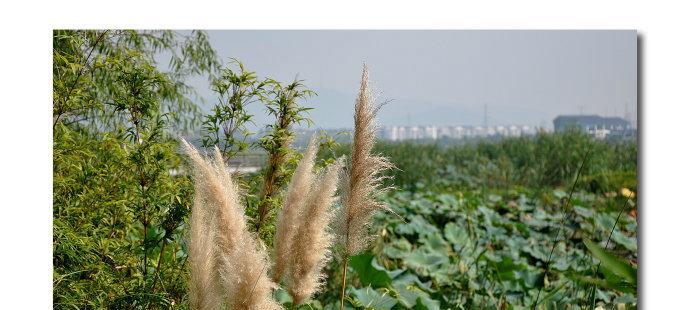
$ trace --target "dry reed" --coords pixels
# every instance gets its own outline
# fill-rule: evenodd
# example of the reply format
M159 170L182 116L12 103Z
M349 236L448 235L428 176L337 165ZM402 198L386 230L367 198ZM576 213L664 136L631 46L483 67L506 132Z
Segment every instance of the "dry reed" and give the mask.
M367 247L372 237L368 232L372 217L376 211L383 209L390 210L385 204L374 199L388 189L381 184L385 177L380 174L384 171L393 167L386 157L373 155L372 151L376 137L375 116L381 106L374 106L374 99L369 85L367 65L364 65L359 93L356 101L354 119L355 125L348 178L344 183L343 207L339 223L340 231L340 241L344 249L343 258L358 254Z
M208 194L205 192L207 187L203 177L195 177L197 180L194 185L195 190L194 201L190 217L190 240L188 253L191 279L189 283L190 287L190 304L193 309L208 310L217 309L221 301L218 291L215 259L216 252L214 247L215 243L215 226L212 220L213 214L213 210L209 210L208 204L204 201Z
M309 200L301 217L301 224L292 244L292 263L289 270L289 277L288 290L293 298L293 304L299 304L310 297L324 286L325 275L321 272L331 257L330 248L335 238L328 228L334 213L331 207L337 198L335 196L339 181L340 172L344 161L340 159L322 170L311 188Z
M374 99L369 84L368 69L364 64L359 92L356 102L354 120L355 125L352 145L350 166L348 172L348 179L344 182L343 197L343 205L339 219L339 243L343 249L342 256L341 310L344 308L345 286L347 271L348 257L355 255L367 248L372 238L369 232L371 220L375 212L382 209L391 211L384 203L376 201L375 197L389 189L381 185L385 177L380 174L384 171L393 167L386 157L373 155L372 151L375 141L377 128L375 122L375 116L381 106L374 106Z
M219 308L212 303L221 297L230 309L281 309L282 307L272 299L272 291L276 286L266 274L269 266L268 258L261 244L247 229L246 220L237 187L217 147L213 161L204 159L195 148L183 140L184 148L195 166L195 183L201 184L200 193L195 194L197 199L194 205L203 205L205 212L201 212L202 218L205 213L210 215L205 234L214 240L215 252L214 263L205 262L192 269L192 281L204 280L206 274L211 274L215 279L219 274L219 285L222 291L222 297L214 296L216 290L199 290L208 287L206 282L191 283L192 288L196 290L193 294L196 301L212 301L197 303L206 307ZM198 230L203 234L204 228L192 227L192 231ZM201 276L195 276L194 272L199 272ZM201 254L200 258L208 258ZM211 266L211 270L205 269Z
M276 233L274 238L275 256L275 264L273 272L273 280L278 284L283 276L290 261L293 240L299 226L300 216L308 198L308 193L314 178L314 174L312 171L317 150L316 143L316 139L312 137L304 154L298 165L288 186L288 189L281 209L279 213L276 225Z

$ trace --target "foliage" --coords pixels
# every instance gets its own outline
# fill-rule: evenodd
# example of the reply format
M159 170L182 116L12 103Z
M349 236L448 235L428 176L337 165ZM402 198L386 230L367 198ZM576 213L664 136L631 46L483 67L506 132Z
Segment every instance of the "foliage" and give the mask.
M389 171L389 185L414 191L421 186L443 189L455 188L459 186L466 188L501 188L508 189L515 186L539 188L543 187L568 186L573 183L576 172L587 149L591 149L589 159L582 172L582 182L578 183L579 188L598 193L616 190L623 186L636 190L637 146L634 142L615 142L597 141L577 131L555 134L542 132L533 137L519 137L504 139L497 141L483 141L446 145L430 143L398 142L379 142L374 151L387 155L398 169ZM349 153L349 149L346 144L336 150L337 155Z
M177 141L169 132L193 125L197 107L190 99L191 91L182 81L186 75L213 72L217 62L203 31L184 36L170 31L86 30L56 30L53 36L53 126L53 198L54 226L53 247L54 285L53 296L55 308L166 308L184 302L187 294L186 279L185 221L188 213L192 190L188 177L171 173L179 170L181 162L177 152ZM170 53L170 72L164 72L157 68L154 56L163 52Z
M512 138L502 141L450 146L404 143L379 143L377 149L404 171L393 171L391 184L403 189L383 197L396 213L379 216L375 228L381 235L371 252L352 258L347 300L351 307L378 309L473 309L478 308L531 309L536 302L539 309L593 309L598 305L608 308L624 303L626 309L637 308L636 279L632 277L637 261L637 239L636 202L628 189L617 192L621 185L636 179L636 145L632 142L613 144L591 140L572 131L564 134L545 134L532 138ZM563 188L572 186L574 175L582 159L571 159L571 176L561 176L557 186L551 185L554 177L535 179L506 179L500 182L481 182L496 177L498 171L528 171L542 166L534 161L547 160L536 145L551 145L551 149L563 152L567 149L583 156L587 148L593 148L590 159L585 163L582 176L569 208L564 209L567 194ZM336 309L339 286L329 282L327 290L308 306L312 308ZM622 175L618 180L611 178L606 187L592 188L587 182L602 175ZM334 263L329 270L328 278L341 277ZM585 240L596 240L602 248L596 253L590 250L597 246ZM501 162L505 154L524 158ZM455 163L471 171L446 167ZM499 170L487 169L493 165L505 165ZM336 149L337 154L345 153L344 146ZM553 258L548 260L553 247Z
M207 147L220 144L227 159L249 148L246 125L252 118L245 109L249 103L262 102L277 119L257 145L269 154L267 164L260 173L246 176L247 210L264 240L272 241L274 208L299 156L290 146L296 124L309 124L306 111L298 102L314 94L299 81L285 85L270 79L260 80L237 61L217 73L220 66L204 32L55 30L53 36L53 248L54 308L187 308L187 218L194 190L183 169L175 133L196 128L200 116L193 92L184 82L189 75L208 74L220 101L204 119L202 143ZM395 212L377 216L373 229L380 235L370 252L350 258L346 291L347 307L359 309L459 309L494 308L588 309L626 304L626 309L637 308L637 214L634 194L637 188L637 143L595 141L578 132L555 134L541 132L535 136L458 144L378 143L374 151L389 157L399 170L391 170L386 183L401 189L381 197ZM340 278L343 274L336 261L326 268L329 280L324 291L299 309L335 309L339 304ZM324 135L320 142L317 170L351 149ZM589 156L571 203L565 208L566 194L587 151ZM286 307L292 306L289 294L279 288L275 297ZM162 71L155 60L162 54L170 58L169 71Z
M171 121L170 125L177 129L190 129L194 127L199 114L198 108L190 98L195 92L183 81L190 75L213 73L219 65L215 52L210 45L206 34L198 30L185 35L172 31L100 30L55 30L53 34L53 128L58 123L71 124L79 122L86 123L93 129L108 130L117 128L122 120L121 114L117 113L118 105L112 100L124 91L122 83L127 74L122 70L129 70L130 74L133 69L142 66L156 67L155 56L163 53L170 56L169 73L154 69L166 83L156 90L159 97L161 114L167 114Z
M600 282L602 287L616 289L620 291L632 292L636 291L637 285L637 269L627 262L599 246L599 245L589 240L585 240L584 242L592 255L600 261L600 266L604 266L604 270L609 272L603 272L605 279L591 279L592 283L596 285Z
M232 59L231 64L236 66L238 70L233 70L231 66L222 69L220 77L213 81L213 91L218 95L218 102L212 109L210 114L205 116L203 123L204 134L202 138L202 145L207 148L218 145L226 160L247 149L249 145L246 140L251 134L245 125L252 122L252 115L248 113L246 109L248 105L257 101L266 99L268 89L271 85L271 80L258 81L255 72L246 71L243 64L236 59Z
M258 203L256 222L256 230L261 235L262 239L270 244L275 229L274 225L264 225L265 221L272 224L275 217L275 209L279 204L278 191L284 187L291 175L291 167L296 166L297 158L290 146L295 134L291 127L296 124L310 124L311 120L305 114L310 109L299 105L297 100L303 100L310 97L316 93L308 89L300 80L296 80L291 83L284 85L276 81L269 81L272 87L267 93L268 98L266 104L269 115L275 116L275 122L267 127L269 131L260 139L258 144L268 155L268 160L263 172L263 181Z
M610 262L598 272L585 238L605 241L611 232L621 201L626 199L619 197L606 197L584 192L575 193L573 200L574 214L563 225L562 200L566 194L558 189L547 192L528 190L493 191L487 196L481 190L442 192L426 189L415 192L396 192L385 199L399 217L392 215L379 216L376 228L382 236L371 252L352 258L351 269L355 274L348 289L350 305L355 308L388 309L529 309L535 303L538 290L542 289L538 304L539 309L590 309L589 291L596 283L596 302L608 308L619 303L626 304L628 309L636 307L635 279L629 277L637 260L636 220L629 212L636 206L633 200L628 201L604 260ZM332 309L337 303L338 295L330 289L315 299L325 309ZM556 244L549 271L546 266L559 226L564 230ZM335 267L328 276L335 277ZM319 308L315 301L311 308Z
M277 201L276 193L281 190L296 158L288 146L294 135L290 126L310 122L296 101L314 94L299 81L284 85L272 79L258 81L255 72L247 71L237 59L222 70L204 32L105 30L55 30L53 37L53 84L54 266L54 301L57 308L165 308L187 304L187 220L193 191L189 178L185 176L178 150L177 135L196 128L200 115L193 90L184 81L191 75L208 74L220 101L204 119L203 146L220 145L227 159L248 148L246 124L253 118L245 111L246 105L259 101L266 104L269 113L276 116L276 124L269 127L270 133L261 140L260 146L271 154L269 168L262 175L248 176L250 180L267 180L273 185L262 197L262 201ZM157 62L162 57L169 57L168 70L164 71ZM257 188L261 182L249 181L247 185ZM325 140L321 150L334 145ZM256 196L247 198L256 206ZM247 208L250 214L257 213L256 208ZM319 168L332 160L319 162Z
M186 294L184 268L184 236L183 225L191 198L191 182L185 177L168 176L168 169L180 164L175 152L176 144L171 142L138 145L130 142L124 148L122 139L111 133L90 133L77 131L60 124L57 128L61 138L54 143L54 235L53 239L54 267L54 303L59 308L95 308L125 304L147 307L168 305L181 302Z

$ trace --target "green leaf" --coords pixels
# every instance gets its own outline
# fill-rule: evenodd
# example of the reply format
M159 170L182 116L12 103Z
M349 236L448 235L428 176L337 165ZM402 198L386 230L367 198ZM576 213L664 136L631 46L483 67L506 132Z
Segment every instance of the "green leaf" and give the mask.
M434 300L427 296L419 296L417 299L416 306L415 304L415 309L424 310L439 310L440 308L440 302L436 300Z
M406 265L410 268L417 271L420 275L429 275L432 271L437 270L440 266L449 262L449 257L445 255L437 254L439 253L426 253L422 251L413 251L406 256L403 260Z
M578 282L597 286L603 288L621 291L621 292L635 294L636 292L636 287L632 284L626 282L618 281L608 278L607 279L597 278L589 276L585 276L577 274L565 274L570 278Z
M447 244L440 234L432 234L434 235L429 235L422 239L421 240L425 247L429 249L432 252L442 255L447 255L448 248Z
M629 237L624 235L621 231L617 229L613 233L611 237L611 240L624 247L630 251L637 252L637 238L635 237Z
M464 225L460 225L454 222L449 222L451 223L446 224L444 228L444 235L446 239L452 244L455 251L458 252L463 248L463 246L467 245L470 241L465 228L464 229Z
M366 287L361 289L353 290L353 294L357 300L361 305L367 309L381 310L388 310L397 304L397 300L390 296L387 292L381 293L375 290L370 287Z
M594 257L601 261L602 266L615 274L632 283L637 284L637 270L626 262L613 254L602 248L597 244L589 240L584 240L585 244L590 251Z
M398 294L398 300L400 304L408 308L435 310L440 309L440 302L432 299L427 292L414 285L414 280L419 281L414 275L406 279L398 281L399 280L394 281L393 286Z
M433 235L439 233L439 229L431 224L421 216L416 215L411 218L410 222L403 224L397 225L396 229L396 233L406 235L412 235L417 234L420 236L424 236Z
M389 271L378 264L375 258L372 254L367 253L359 255L350 258L350 264L357 273L363 285L370 285L375 288L388 286L391 283L392 279L401 274L404 270L397 270Z
M383 250L384 254L391 258L404 258L407 254L412 248L411 244L404 238L400 238L402 239L397 239L384 246Z

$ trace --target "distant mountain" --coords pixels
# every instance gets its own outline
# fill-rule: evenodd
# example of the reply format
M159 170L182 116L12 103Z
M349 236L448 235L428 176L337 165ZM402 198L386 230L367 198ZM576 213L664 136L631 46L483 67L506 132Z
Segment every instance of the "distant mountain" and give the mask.
M446 103L389 97L384 94L376 101L381 102L388 101L379 112L378 119L379 124L387 126L400 125L482 125L484 121L484 103ZM351 127L356 95L325 89L317 90L318 96L309 100L309 106L315 108L310 112L316 128L336 128ZM488 124L509 124L516 123L516 120L529 120L520 124L537 125L542 120L537 117L535 112L523 108L516 104L512 105L493 106L489 103L488 110Z
M377 98L377 102L387 102L380 111L378 117L378 123L385 126L404 125L484 125L484 103L456 103L434 102L388 96L384 94ZM328 89L315 89L317 95L305 100L305 106L312 108L309 113L314 123L311 128L320 129L351 128L353 124L354 105L356 97L356 93L346 93ZM509 124L518 123L528 125L538 125L545 121L550 123L551 119L544 120L538 111L529 110L519 104L488 104L488 124ZM254 115L255 126L250 126L250 130L255 131L262 129L273 122L273 118L267 114L264 106L259 103L254 103L248 107L248 111ZM198 87L199 94L208 103L201 108L204 112L209 111L211 106L216 102L215 94L208 90Z

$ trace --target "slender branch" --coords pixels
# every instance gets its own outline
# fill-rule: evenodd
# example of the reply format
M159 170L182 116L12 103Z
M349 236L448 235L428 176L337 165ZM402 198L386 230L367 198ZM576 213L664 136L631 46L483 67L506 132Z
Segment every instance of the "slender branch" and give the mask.
M349 259L345 258L343 264L343 271L342 282L341 295L341 299L340 310L343 310L344 306L345 289L346 281L347 270L348 260Z
M158 276L160 272L161 263L163 259L164 250L167 243L166 241L167 241L165 237L164 236L162 245L154 275L154 281L152 285L152 294L155 294L156 283L157 283L155 280Z

